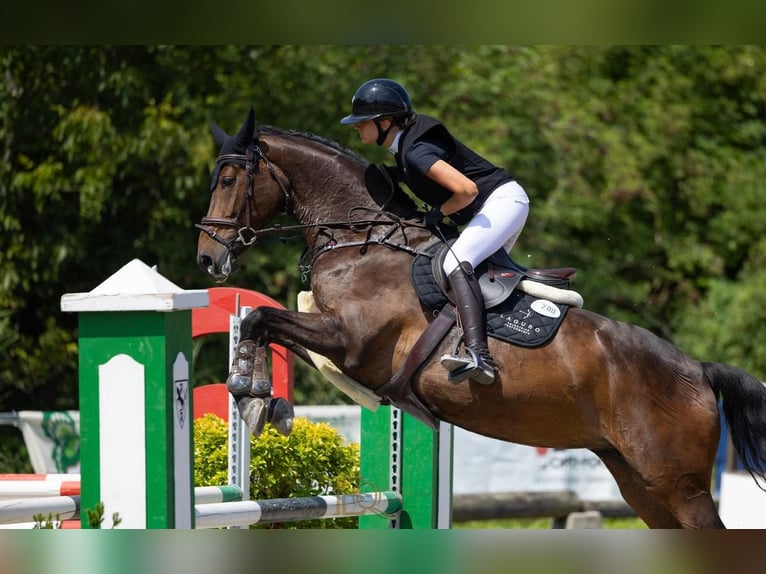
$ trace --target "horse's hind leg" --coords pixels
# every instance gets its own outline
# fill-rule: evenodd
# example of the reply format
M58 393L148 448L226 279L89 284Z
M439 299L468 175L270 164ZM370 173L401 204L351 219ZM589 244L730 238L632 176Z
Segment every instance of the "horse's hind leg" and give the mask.
M722 529L726 527L721 520L709 489L698 485L701 481L699 476L695 477L682 476L677 481L676 487L668 495L672 509L684 528L711 529ZM713 476L711 471L707 476Z
M642 520L651 528L725 528L718 514L710 492L705 487L706 481L702 474L681 475L670 481L656 480L648 483L640 473L630 466L619 452L611 450L596 452L615 478L625 500L637 513Z
M682 526L661 501L655 498L639 475L632 469L619 452L613 450L593 452L601 459L614 478L626 503L633 509L649 528L678 528Z

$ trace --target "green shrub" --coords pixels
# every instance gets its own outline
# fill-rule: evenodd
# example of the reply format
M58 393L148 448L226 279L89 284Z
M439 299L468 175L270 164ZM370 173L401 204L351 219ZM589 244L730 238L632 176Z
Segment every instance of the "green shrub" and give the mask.
M305 418L296 418L290 437L284 437L268 424L260 437L251 437L250 498L254 500L303 497L321 495L347 494L359 491L359 444L345 444L341 435L327 423L313 423ZM208 414L194 421L194 481L196 486L223 485L227 483L228 451L228 424L216 415ZM255 525L251 528L356 528L359 522L356 517L301 521L301 522Z

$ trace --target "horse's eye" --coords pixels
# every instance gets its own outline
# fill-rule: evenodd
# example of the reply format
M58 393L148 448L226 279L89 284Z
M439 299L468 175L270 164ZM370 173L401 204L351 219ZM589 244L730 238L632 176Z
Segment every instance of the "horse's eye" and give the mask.
M236 178L231 176L226 176L228 177L223 177L221 180L223 187L229 188L233 187L236 181Z

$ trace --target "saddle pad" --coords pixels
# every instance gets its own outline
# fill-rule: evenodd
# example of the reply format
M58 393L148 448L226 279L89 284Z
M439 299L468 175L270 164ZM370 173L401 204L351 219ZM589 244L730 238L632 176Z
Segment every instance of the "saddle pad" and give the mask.
M565 317L570 306L563 304L557 304L547 300L538 298L517 290L513 292L507 300L487 311L487 335L519 346L530 347L540 346L554 337Z
M553 338L564 319L569 308L567 304L558 304L516 290L503 302L487 310L487 335L518 346L531 347L540 346ZM411 271L411 281L423 306L431 310L440 310L449 300L434 279L431 266L431 257L427 255L420 255L415 258Z

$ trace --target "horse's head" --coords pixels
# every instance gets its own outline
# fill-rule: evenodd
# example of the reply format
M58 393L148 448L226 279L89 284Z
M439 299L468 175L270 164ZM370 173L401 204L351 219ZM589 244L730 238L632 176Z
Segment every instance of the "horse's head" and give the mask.
M256 230L287 209L289 201L289 182L280 168L271 163L267 157L268 145L257 137L253 108L251 108L246 120L235 136L229 136L217 126L212 127L214 138L221 146L211 181L212 196L207 215L201 221L197 255L198 264L209 276L219 281L225 280L238 266L239 257L244 249L256 241Z

